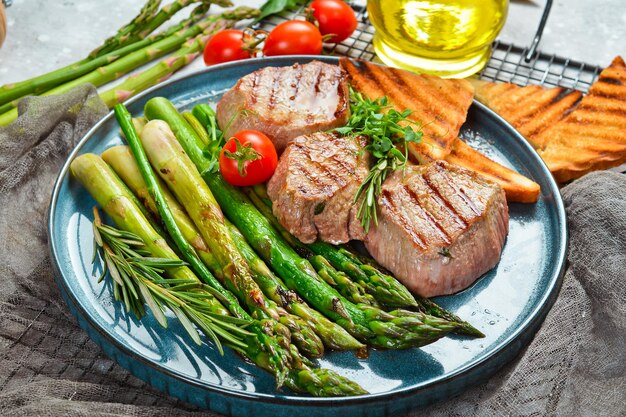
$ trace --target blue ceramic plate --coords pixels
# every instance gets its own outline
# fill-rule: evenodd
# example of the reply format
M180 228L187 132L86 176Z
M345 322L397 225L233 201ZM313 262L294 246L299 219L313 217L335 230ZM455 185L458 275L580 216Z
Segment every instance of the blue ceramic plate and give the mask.
M173 318L167 331L162 329L150 314L139 322L123 312L121 304L114 302L110 286L97 283L98 273L91 264L93 249L90 209L96 203L81 186L70 178L69 163L75 155L89 152L101 154L108 147L122 143L114 116L110 113L83 138L62 169L54 190L49 215L50 245L59 287L70 309L94 341L111 357L134 374L159 389L191 403L233 416L293 416L303 412L308 416L371 416L396 415L432 402L446 399L490 376L515 356L534 334L557 295L563 270L567 243L565 214L557 187L542 161L518 133L499 117L478 103L473 103L461 135L489 156L535 180L542 189L538 204L510 204L510 232L499 264L468 289L456 295L437 298L437 302L471 322L487 335L482 339L448 337L424 348L401 351L371 351L368 359L359 359L351 352L328 353L319 363L361 384L371 394L357 397L329 399L295 395L287 390L277 391L272 377L229 351L222 357L210 344L198 348ZM309 61L308 57L283 57L246 61L218 66L156 87L131 100L128 107L134 115L141 114L145 101L156 96L166 96L182 110L201 102L214 102L241 77L264 66L280 66ZM336 64L337 58L322 58Z

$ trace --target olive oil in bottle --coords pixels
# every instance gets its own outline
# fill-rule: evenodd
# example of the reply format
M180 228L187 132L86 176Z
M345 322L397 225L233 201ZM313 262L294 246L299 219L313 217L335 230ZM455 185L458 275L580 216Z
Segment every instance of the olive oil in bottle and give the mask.
M376 30L373 43L379 58L388 65L447 77L465 77L479 71L486 63L490 56L491 44L505 23L509 0L369 0L367 4L369 17Z

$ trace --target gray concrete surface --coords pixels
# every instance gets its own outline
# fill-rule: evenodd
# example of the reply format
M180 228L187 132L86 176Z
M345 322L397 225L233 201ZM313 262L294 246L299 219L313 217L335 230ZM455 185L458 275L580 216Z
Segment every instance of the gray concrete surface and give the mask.
M8 9L8 37L0 52L0 84L16 81L44 73L82 58L115 30L136 14L145 0L15 0L13 6ZM553 53L592 64L606 66L616 54L626 55L626 0L555 0L540 48L544 52ZM500 35L501 40L523 46L529 45L536 30L545 0L512 0L506 25ZM197 60L181 72L186 73L203 67L201 60ZM235 4L260 5L262 0L235 0Z

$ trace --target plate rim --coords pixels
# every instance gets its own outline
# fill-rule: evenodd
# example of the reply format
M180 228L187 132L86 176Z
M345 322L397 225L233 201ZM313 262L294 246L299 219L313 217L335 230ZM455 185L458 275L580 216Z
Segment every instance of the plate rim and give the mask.
M491 117L497 123L509 130L514 139L539 165L553 195L560 243L557 256L558 262L553 266L548 286L535 307L510 335L501 341L486 354L454 370L443 379L415 384L409 387L398 388L391 391L348 397L312 397L304 395L284 394L279 393L273 394L245 391L212 383L203 382L178 372L162 367L119 343L98 325L81 305L71 288L65 285L58 290L64 291L84 320L111 344L128 356L142 363L152 371L160 372L170 377L201 389L244 400L250 400L283 404L293 406L348 406L361 405L401 397L408 397L426 389L433 389L452 380L466 376L494 357L502 354L529 331L534 334L553 305L559 293L565 270L569 236L564 205L556 182L542 159L522 135L500 116L483 104L474 99L472 104ZM57 285L65 284L66 278L60 270L53 221L61 187L69 172L70 164L90 138L105 124L115 117L111 110L99 120L79 141L67 157L55 181L48 211L47 225L49 248ZM226 68L247 66L253 62L263 62L267 66L289 65L316 60L336 64L344 57L327 56L288 55L288 56L255 58L216 65L198 70L153 86L124 102L125 105L130 105L161 89L188 79Z

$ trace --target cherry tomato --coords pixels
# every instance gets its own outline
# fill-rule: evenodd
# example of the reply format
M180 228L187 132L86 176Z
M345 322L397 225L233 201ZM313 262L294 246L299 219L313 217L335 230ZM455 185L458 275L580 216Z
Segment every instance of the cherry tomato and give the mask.
M275 148L271 140L264 133L254 130L243 130L238 132L225 144L220 153L220 157L219 161L220 171L226 181L231 184L237 186L248 186L262 183L270 179L276 169L278 157Z
M319 30L322 35L334 35L327 40L327 42L338 43L348 38L355 30L357 26L357 19L353 9L348 4L341 0L314 0L309 7L313 10L313 15L318 22L319 26Z
M210 38L205 47L204 52L204 61L206 65L211 65L249 58L253 55L251 53L242 49L245 45L245 41L251 38L249 35L244 35L242 30L228 29L219 32Z
M290 20L277 25L269 34L265 40L263 51L265 56L288 55L298 54L307 55L317 55L321 53L323 44L321 35L317 27L311 23L300 20Z

